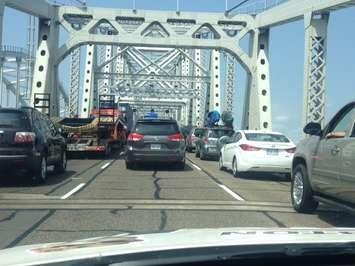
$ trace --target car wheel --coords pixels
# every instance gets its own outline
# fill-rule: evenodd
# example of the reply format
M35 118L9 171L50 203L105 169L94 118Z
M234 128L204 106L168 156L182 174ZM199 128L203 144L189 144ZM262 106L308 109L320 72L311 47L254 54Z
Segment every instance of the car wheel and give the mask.
M239 175L237 161L236 157L233 158L232 169L233 175L234 177L238 177Z
M125 164L126 164L126 168L132 170L134 170L136 168L136 164L134 162L130 162L126 161Z
M202 160L206 160L207 158L206 154L202 151L200 151L200 159Z
M46 181L47 175L47 159L45 155L42 155L39 160L39 162L33 174L33 180L35 184L42 184Z
M200 152L198 148L196 148L196 150L195 157L198 158L200 157Z
M318 206L318 202L313 199L313 193L309 181L306 167L302 164L298 164L294 169L291 184L291 198L292 204L294 208L297 212L304 213L312 213Z
M184 160L182 161L177 162L176 167L177 165L177 169L182 170L186 169L185 168L185 163L186 165L185 160Z
M220 154L218 165L219 170L225 170L225 168L223 164L222 154L221 156Z
M54 166L54 170L59 173L61 173L65 172L67 165L67 154L65 150L62 153L60 161Z

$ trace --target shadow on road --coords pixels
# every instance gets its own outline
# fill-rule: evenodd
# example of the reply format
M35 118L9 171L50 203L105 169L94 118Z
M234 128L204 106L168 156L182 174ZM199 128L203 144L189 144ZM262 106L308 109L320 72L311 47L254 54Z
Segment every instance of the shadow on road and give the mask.
M321 210L317 212L316 213L320 219L331 225L335 227L355 227L355 215L334 208L335 209L329 210Z
M176 164L172 163L164 163L160 162L154 163L150 162L152 163L139 163L137 167L133 170L136 171L145 171L149 170L154 171L158 170L161 171L173 171L171 172L193 171L193 169L187 164L185 164L185 168L183 169L181 169L177 168Z
M23 171L19 171L9 170L8 171L0 173L0 187L4 188L5 187L30 187L34 186L34 182L33 181L27 172ZM47 179L44 184L41 185L45 186L56 185L62 183L77 173L75 171L71 171L69 170L62 174L59 174L55 172L49 166L48 170L48 174Z
M246 173L240 173L238 177L236 178L240 178L248 180L262 181L266 181L285 182L289 182L291 181L290 178L283 174L276 174L270 173L264 172L266 173L260 172L250 172ZM231 174L233 173L230 171L226 171L228 172Z

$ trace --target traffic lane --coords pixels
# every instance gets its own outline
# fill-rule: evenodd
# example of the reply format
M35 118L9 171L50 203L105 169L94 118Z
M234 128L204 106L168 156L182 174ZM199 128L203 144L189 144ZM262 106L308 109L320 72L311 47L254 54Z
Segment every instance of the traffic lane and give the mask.
M55 195L60 195L73 185L72 181L78 180L90 174L91 171L100 166L105 160L98 158L96 159L78 159L68 160L67 168L66 172L59 174L54 172L52 167L48 167L48 177L44 184L36 185L33 184L30 179L25 173L13 171L6 173L2 172L0 175L0 195L13 194L19 194L19 198L23 194Z
M19 234L17 229L16 233L5 242L7 243L1 243L1 249L12 244L19 245L65 241L69 241L93 237L106 236L123 233L155 233L190 228L257 227L322 227L343 226L350 227L354 225L354 218L346 214L322 213L332 220L332 223L324 219L319 219L319 214L311 215L292 213L288 213L257 211L224 211L220 210L210 211L180 210L128 210L113 209L109 210L67 210L47 211L39 215L37 212L32 225L27 228L22 225L23 233ZM0 230L0 235L2 240L4 231ZM15 222L11 227L15 228L17 224ZM6 231L7 234L12 231Z
M187 157L190 161L212 175L222 183L246 200L249 201L285 202L286 203L290 202L290 180L284 176L267 173L249 173L243 174L238 177L234 177L230 171L222 171L218 169L218 161L214 160L200 160L199 158L195 158L194 154L188 154Z
M179 170L175 168L173 164L162 163L156 164L142 164L135 170L130 170L126 169L124 159L119 159L114 162L88 186L84 188L78 193L73 196L73 198L108 199L163 199L216 200L234 200L231 196L226 193L213 181L203 172L195 169L187 164L184 170Z

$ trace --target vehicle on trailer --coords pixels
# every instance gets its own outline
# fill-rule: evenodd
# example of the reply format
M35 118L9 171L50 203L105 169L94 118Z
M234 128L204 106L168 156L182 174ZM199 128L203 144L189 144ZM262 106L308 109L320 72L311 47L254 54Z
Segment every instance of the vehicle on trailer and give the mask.
M197 127L193 127L187 137L186 140L187 145L186 150L189 152L193 152L196 148L196 141L197 141L199 137L197 136L202 136L202 134L204 130L204 128Z
M277 132L272 132L249 130L238 130L233 136L225 140L225 144L220 151L219 164L219 169L231 169L235 177L244 172L264 172L283 173L289 176L291 171L291 165L296 146L289 138L282 134Z
M174 163L175 166L180 169L184 169L185 165L185 152L186 146L184 137L179 128L177 121L172 119L142 119L137 121L132 131L129 135L127 141L125 160L127 169L131 169L136 168L137 164L143 162L155 162Z
M355 209L355 126L355 101L344 106L330 121L322 130L320 123L309 123L304 128L304 133L310 135L301 141L297 146L296 152L292 164L292 174L291 193L292 205L296 211L306 213L313 212L317 207L319 202L329 203L343 208L349 210L354 213Z
M218 139L224 136L232 136L234 132L232 128L220 126L213 126L215 127L207 128L202 128L204 129L198 131L197 138L195 142L196 147L196 151L195 156L201 158L199 159L205 160L209 158L218 158L219 156L219 151L217 145L217 143Z
M5 169L27 170L30 177L35 183L43 183L47 177L47 167L53 165L56 172L65 172L67 163L66 142L60 131L50 119L45 115L33 108L27 107L23 107L18 109L6 108L0 108L0 167L2 172Z
M100 95L99 99L99 108L93 109L89 118L65 118L58 121L57 122L66 134L68 143L67 148L68 152L75 153L98 153L107 155L111 154L112 149L121 149L126 142L127 136L127 127L125 122L122 117L117 105L114 101L114 95Z

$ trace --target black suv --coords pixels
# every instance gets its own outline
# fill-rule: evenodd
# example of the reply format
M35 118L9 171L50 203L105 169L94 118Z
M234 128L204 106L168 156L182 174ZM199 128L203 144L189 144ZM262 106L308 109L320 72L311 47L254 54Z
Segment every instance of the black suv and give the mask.
M138 120L127 140L126 157L126 167L129 169L135 168L137 162L173 162L177 168L184 169L185 165L185 152L186 148L184 136L182 134L176 121L169 119L146 119L142 120Z
M47 176L47 165L54 165L56 171L61 172L65 171L67 162L66 151L66 140L61 135L58 129L49 118L33 108L25 107L17 109L0 108L0 170L10 166L16 169L22 168L29 171L32 180L36 183L41 183L45 181Z

